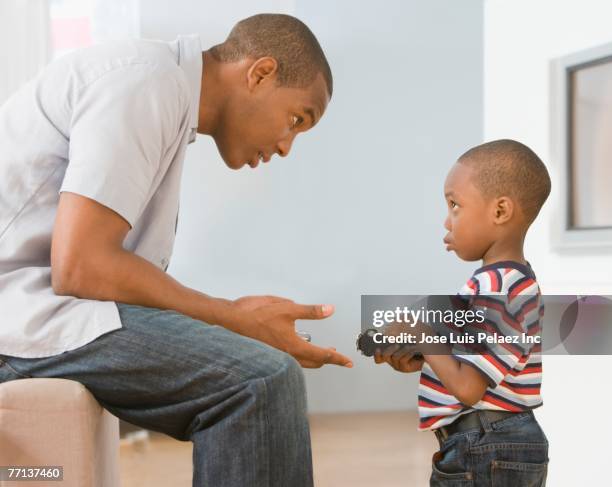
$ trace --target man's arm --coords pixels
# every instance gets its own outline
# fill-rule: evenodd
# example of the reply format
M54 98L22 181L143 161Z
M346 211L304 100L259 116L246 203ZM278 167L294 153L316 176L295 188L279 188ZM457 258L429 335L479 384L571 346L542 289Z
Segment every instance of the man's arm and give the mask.
M286 299L269 296L243 298L233 301L212 297L184 286L148 261L123 248L123 242L131 226L120 215L95 201L73 193L63 192L60 196L52 242L51 253L52 287L57 294L104 301L114 301L176 311L211 324L218 324L230 330L259 340L291 354L305 367L319 367L327 363L339 365L352 366L351 360L332 349L326 349L307 343L295 334L294 324L296 319L322 319L332 314L334 309L315 305L300 305Z

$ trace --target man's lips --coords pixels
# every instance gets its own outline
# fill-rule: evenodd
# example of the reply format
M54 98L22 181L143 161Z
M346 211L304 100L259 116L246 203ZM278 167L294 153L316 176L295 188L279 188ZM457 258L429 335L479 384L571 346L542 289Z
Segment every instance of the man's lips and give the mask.
M266 163L270 161L271 157L271 156L264 153L264 152L260 151L249 161L247 163L251 168L255 168L260 164L258 163L262 162Z
M443 240L444 244L446 245L446 249L447 251L451 250L452 246L452 242L446 236Z
M255 157L249 161L248 164L250 167L254 169L255 168L259 165L260 160L259 157Z

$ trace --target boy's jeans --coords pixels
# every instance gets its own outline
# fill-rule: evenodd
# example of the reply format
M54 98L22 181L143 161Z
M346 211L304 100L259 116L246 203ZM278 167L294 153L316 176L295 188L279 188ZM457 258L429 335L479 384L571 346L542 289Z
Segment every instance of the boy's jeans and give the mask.
M313 485L309 429L307 420L304 382L301 367L292 357L262 343L177 313L117 303L123 327L102 336L82 347L51 357L32 359L0 356L0 382L27 377L51 377L75 380L86 386L103 406L118 417L138 426L165 433L177 439L193 441L194 487L309 487Z
M548 460L548 441L532 413L528 410L494 422L488 422L485 414L480 414L481 428L452 434L442 441L439 437L440 451L434 455L430 487L541 487L545 485Z

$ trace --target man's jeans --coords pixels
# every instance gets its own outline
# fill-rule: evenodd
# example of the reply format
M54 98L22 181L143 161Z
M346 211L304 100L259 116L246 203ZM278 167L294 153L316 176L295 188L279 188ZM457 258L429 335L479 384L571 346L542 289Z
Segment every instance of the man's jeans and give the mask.
M494 422L488 422L485 414L480 416L481 428L453 434L443 440L439 439L441 449L434 456L432 473L430 483L430 487L544 487L546 480L548 457L548 442L532 412L528 410Z
M71 379L82 383L103 406L119 418L141 427L165 433L177 439L193 441L194 487L304 487L313 485L309 429L307 420L304 382L301 367L292 357L262 343L231 332L221 327L208 325L175 312L118 304L123 327L103 335L87 345L52 357L33 359L1 357L5 362L0 364L0 382L27 377Z

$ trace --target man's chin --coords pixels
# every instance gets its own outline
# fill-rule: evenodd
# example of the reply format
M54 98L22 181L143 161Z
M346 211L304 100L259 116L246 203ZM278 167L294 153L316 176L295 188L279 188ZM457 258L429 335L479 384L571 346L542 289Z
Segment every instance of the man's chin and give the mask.
M223 159L227 167L233 170L238 170L244 167L247 163L247 162L243 160L239 161L236 159L227 158L223 157Z
M248 162L245 158L241 158L239 155L230 153L233 151L225 150L227 144L221 144L215 137L215 141L217 148L218 152L227 167L233 170L238 170L245 166Z

